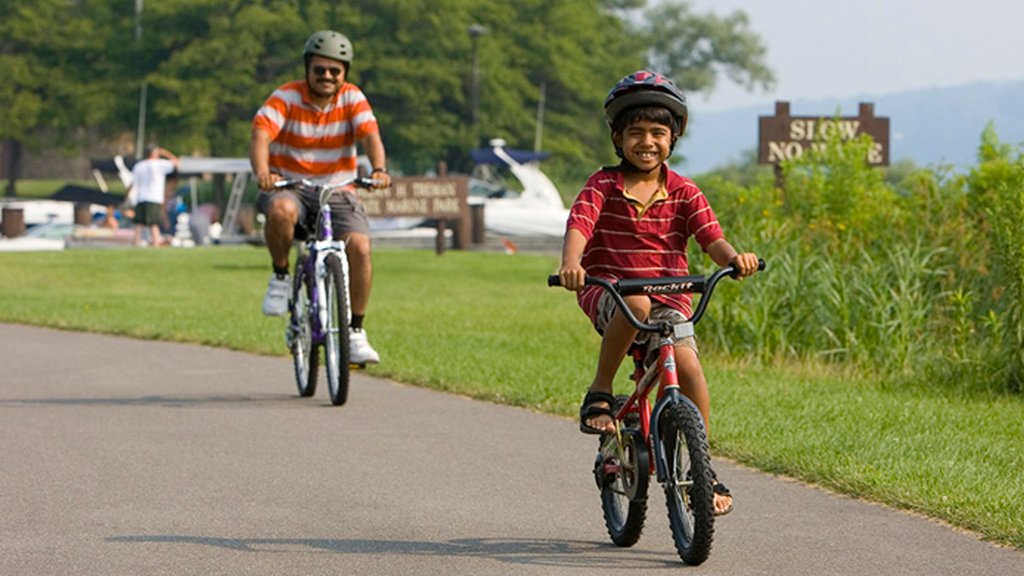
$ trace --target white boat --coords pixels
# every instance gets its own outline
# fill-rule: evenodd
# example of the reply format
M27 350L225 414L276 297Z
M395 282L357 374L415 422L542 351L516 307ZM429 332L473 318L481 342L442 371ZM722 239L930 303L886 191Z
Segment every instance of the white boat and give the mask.
M68 238L73 232L76 226L72 223L59 221L55 220L46 223L35 225L27 229L25 233L15 238L0 238L0 252L43 251L62 250L66 248Z
M491 149L474 151L473 158L476 164L470 186L470 204L484 204L484 229L497 235L514 236L539 236L560 237L564 234L568 211L556 187L540 168L539 163L548 154L517 151L507 149L502 139L491 140ZM515 181L502 175L507 171Z

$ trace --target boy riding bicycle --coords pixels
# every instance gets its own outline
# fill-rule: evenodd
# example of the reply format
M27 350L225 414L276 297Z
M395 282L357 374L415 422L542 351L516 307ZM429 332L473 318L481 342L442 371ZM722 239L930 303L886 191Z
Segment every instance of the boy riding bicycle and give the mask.
M596 372L580 409L580 431L590 434L615 433L613 379L637 332L615 309L613 301L597 286L584 286L585 274L610 280L687 275L687 241L692 235L718 266L734 265L741 277L755 273L759 258L753 253L739 254L726 239L706 198L693 181L671 170L666 163L678 138L684 133L688 117L685 95L670 79L650 71L638 71L622 79L609 93L605 102L605 116L620 164L603 168L592 174L571 207L565 234L559 278L565 289L576 291L579 305L603 337ZM710 397L698 355L695 338L691 336L675 343L675 358L682 392L698 407L710 434ZM685 321L692 314L690 294L625 296L626 302L638 319ZM715 515L728 513L734 504L727 488L715 479Z

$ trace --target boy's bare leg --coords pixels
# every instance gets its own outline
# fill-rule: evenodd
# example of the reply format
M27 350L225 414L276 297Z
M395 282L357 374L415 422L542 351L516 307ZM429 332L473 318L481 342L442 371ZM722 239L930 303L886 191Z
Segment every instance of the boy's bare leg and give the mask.
M696 405L702 416L705 426L706 435L710 438L710 396L704 374L696 351L688 346L682 344L675 346L675 354L681 391ZM731 495L714 493L714 506L716 513L724 513L732 505L733 499Z
M681 391L696 405L704 421L706 433L710 436L710 397L705 377L696 352L687 345L680 344L675 347L675 355Z
M613 380L623 359L636 336L637 330L631 326L620 312L616 310L604 331L595 378L589 389L592 392L613 393ZM646 297L627 297L626 301L635 316L642 321L646 320L650 310L650 300ZM613 419L606 415L598 415L587 420L586 425L612 433L615 429ZM598 402L594 404L612 408L603 402Z

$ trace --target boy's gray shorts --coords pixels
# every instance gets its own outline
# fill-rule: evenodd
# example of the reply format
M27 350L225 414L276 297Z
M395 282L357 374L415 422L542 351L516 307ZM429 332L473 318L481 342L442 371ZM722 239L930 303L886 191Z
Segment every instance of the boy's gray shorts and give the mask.
M669 321L675 324L686 322L687 318L680 311L652 300L652 308L647 323L652 323L656 321ZM611 295L607 292L603 292L599 298L598 305L597 323L596 328L603 334L617 307ZM695 336L688 336L677 341L676 345L683 345L691 348L694 352L699 353ZM650 348L652 344L650 340L653 335L640 333L637 337L637 342L646 342Z

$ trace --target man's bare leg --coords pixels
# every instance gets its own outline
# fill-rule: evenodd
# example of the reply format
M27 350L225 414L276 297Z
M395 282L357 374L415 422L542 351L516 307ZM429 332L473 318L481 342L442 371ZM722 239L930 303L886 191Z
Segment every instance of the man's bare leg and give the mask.
M361 316L365 315L368 305L372 281L372 265L369 235L352 232L346 241L346 252L349 264L350 280L350 291L352 310L352 314Z

